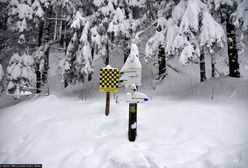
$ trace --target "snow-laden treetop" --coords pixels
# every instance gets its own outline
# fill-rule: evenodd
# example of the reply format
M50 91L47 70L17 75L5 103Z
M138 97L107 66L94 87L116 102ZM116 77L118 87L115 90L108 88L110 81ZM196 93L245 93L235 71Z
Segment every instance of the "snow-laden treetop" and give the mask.
M181 0L175 7L172 12L171 18L165 20L164 16L159 17L157 30L154 36L147 42L146 47L146 60L149 60L156 55L158 49L161 44L165 48L166 55L173 56L177 55L181 58L179 60L181 64L187 64L190 62L197 62L200 55L200 51L203 49L207 49L211 53L218 49L223 47L224 42L226 41L226 37L225 32L221 25L216 21L210 13L208 6L200 0Z
M138 57L139 55L139 53L137 45L134 42L133 44L132 42L131 46L130 50L131 49L129 57L127 58L126 62L123 67L122 66L121 72L123 72L128 69L141 69L141 67L142 67Z

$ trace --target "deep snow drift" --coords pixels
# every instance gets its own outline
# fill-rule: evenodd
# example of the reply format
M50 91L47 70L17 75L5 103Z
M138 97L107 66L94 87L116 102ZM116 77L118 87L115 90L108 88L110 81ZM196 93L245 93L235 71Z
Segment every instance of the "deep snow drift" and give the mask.
M246 100L242 101L235 101L231 99L227 101L209 100L202 101L196 100L172 100L161 97L153 97L152 101L146 104L138 104L138 134L136 142L132 143L128 141L127 134L128 106L123 100L116 105L112 99L110 116L106 117L104 114L104 98L96 98L83 102L75 98L50 96L37 98L24 102L20 103L14 106L0 110L0 163L42 163L45 168L76 168L80 167L87 168L118 168L129 167L152 168L240 168L246 168L248 164L248 119Z

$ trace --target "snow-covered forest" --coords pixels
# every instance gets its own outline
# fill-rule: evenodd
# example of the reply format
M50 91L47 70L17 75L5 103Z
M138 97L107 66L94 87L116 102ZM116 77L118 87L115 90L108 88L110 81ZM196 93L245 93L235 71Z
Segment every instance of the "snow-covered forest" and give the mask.
M42 164L44 168L137 168L248 168L248 17L248 0L242 0L0 0L0 164ZM101 69L114 69L119 72L115 90L108 91L103 89ZM134 140L130 140L130 130L135 132ZM135 75L130 77L128 73Z

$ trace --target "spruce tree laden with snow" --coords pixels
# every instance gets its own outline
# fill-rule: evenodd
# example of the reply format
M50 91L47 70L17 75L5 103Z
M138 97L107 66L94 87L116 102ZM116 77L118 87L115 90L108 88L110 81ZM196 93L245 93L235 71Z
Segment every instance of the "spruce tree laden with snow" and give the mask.
M155 35L151 38L148 41L146 45L146 61L154 60L153 61L155 66L158 66L157 75L156 79L162 79L164 78L166 74L167 64L167 60L170 56L174 56L176 54L172 50L173 41L177 33L178 26L174 24L172 24L172 20L171 18L172 12L176 4L178 3L177 0L173 1L169 0L167 0L163 1L153 2L153 6L157 8L157 20L154 25L157 25ZM150 1L149 4L151 3Z
M35 67L36 81L36 92L38 95L41 91L40 88L44 85L46 81L44 80L47 78L47 74L44 72L48 71L44 68L48 67L48 60L47 62L48 57L47 57L49 49L49 45L47 43L43 45L42 45L36 49L36 50L33 54Z
M122 44L124 52L124 64L130 53L131 41L134 37L133 37L135 32L139 29L142 24L145 17L146 17L145 13L146 5L145 6L146 1L142 0L139 1L133 0L129 1L122 1L122 4L119 4L119 7L122 8L122 12L124 16L122 19L124 20L119 22L121 23L114 23L124 28L122 30L121 28L119 32L117 35L117 41L118 41L122 40ZM112 20L115 22L114 20L115 18ZM116 10L117 11L118 7Z
M11 95L16 98L19 99L22 94L30 88L32 80L34 79L34 61L32 57L26 52L24 52L21 56L17 53L14 54L11 58L9 62L9 64L7 68L7 72L6 76L8 84L7 89L7 94Z
M209 12L204 12L202 16L202 23L200 37L200 46L204 51L206 55L210 56L211 60L211 66L212 72L211 76L214 77L215 77L215 70L216 56L216 52L220 51L224 46L225 41L226 43L225 33L221 25L215 21Z
M157 62L154 64L158 66L158 75L156 78L156 80L162 79L165 77L166 73L166 62L165 45L165 41L166 25L166 19L162 17L160 17L157 22L157 27L155 35L151 38L148 41L146 45L146 60L148 63L151 59L153 62Z
M121 44L123 48L124 52L124 62L125 62L129 54L130 50L130 45L132 37L141 24L143 19L141 15L145 8L145 1L124 1L114 2L109 1L107 8L110 11L109 18L106 14L104 17L108 17L106 20L108 20L107 25L108 23L107 31L108 37L110 40L112 44L111 45L113 46Z
M79 48L80 38L80 33L87 21L85 17L83 17L83 11L82 7L79 7L76 13L72 23L71 25L71 29L72 29L74 33L67 47L66 52L65 58L61 61L60 62L59 69L60 67L62 78L62 82L64 83L64 87L66 87L70 84L76 84L78 80L78 74L76 69L75 62L77 59L77 51L81 49Z
M68 46L67 50L66 57L61 61L60 66L62 70L62 81L64 82L64 86L67 87L68 84L84 83L86 78L89 82L91 80L93 72L93 62L92 47L90 42L91 40L90 22L88 21L87 21L84 26L80 39L78 39L77 33L75 33Z
M67 48L66 56L65 57L60 63L61 72L62 76L62 82L64 83L64 87L67 87L70 83L74 84L75 82L75 73L76 71L74 66L73 65L76 58L76 54L75 56L77 45L78 47L78 40L77 33L74 33L73 37L70 42Z
M115 42L117 45L121 40L124 52L124 64L130 52L130 48L131 40L135 37L133 37L135 32L137 31L145 18L145 14L144 16L141 15L145 13L146 6L145 5L145 1L122 1L122 4L120 1L119 5L120 6L116 8L115 14L112 20L109 25L108 32L110 32L114 37L116 39Z
M90 81L92 77L93 71L93 59L92 52L91 48L92 48L89 41L91 36L90 33L90 24L91 23L87 22L84 27L81 38L80 38L78 50L76 54L76 58L75 65L77 71L78 81L82 82L82 84L85 80L85 77L87 77L88 81Z
M67 23L70 21L70 17L75 10L76 5L77 1L67 0L53 0L55 1L47 0L35 0L31 1L27 0L11 0L7 2L9 4L8 13L9 16L8 21L8 30L12 31L14 35L20 36L16 32L22 33L26 41L25 47L29 47L32 51L37 48L36 52L40 52L42 47L42 51L44 59L35 59L36 68L37 88L37 93L40 93L40 87L47 82L47 77L49 65L49 50L50 44L55 43L50 41L55 39L59 42L60 39L62 39L62 33L64 34L66 33L62 32L64 27L62 22ZM45 65L44 66L41 73L40 69L41 64ZM34 36L35 33L38 32L38 36ZM37 55L36 53L33 55Z
M205 60L205 55L208 53L214 53L216 49L221 49L223 46L223 42L225 42L225 38L224 31L220 25L214 20L208 9L206 4L203 3L199 0L182 0L173 8L171 18L166 21L165 38L165 52L170 56L178 55L180 64L188 64L191 62L198 63L200 58L200 78L202 82L206 79Z
M100 54L101 49L103 46L102 39L101 34L100 36L98 29L100 29L96 26L94 26L90 29L91 49L91 54L93 59L96 59L101 56L101 52Z
M30 41L35 42L33 43L38 42L38 46L41 46L43 30L44 10L42 6L42 4L39 0L29 1L11 0L10 3L9 15L10 15L8 23L9 23L9 28L13 31L18 31L23 34L22 35L18 43L23 43L24 46L28 47ZM39 65L37 65L36 69L37 87L37 93L41 92L40 91L39 88L41 81L39 80L40 78ZM40 28L39 33L38 39L35 39L33 35L30 36L31 33L37 30L36 26ZM39 62L36 62L36 64L40 64ZM25 40L28 43L24 43ZM20 49L23 50L23 48Z
M42 41L42 43L38 43L38 46L42 45L41 46L39 50L38 48L38 52L43 55L36 59L36 73L39 80L37 80L37 86L40 85L38 88L47 83L49 64L49 50L51 45L56 44L59 42L66 47L67 47L67 43L64 43L65 38L66 36L66 32L63 32L66 27L66 24L71 21L70 20L71 16L75 10L78 1L66 0L68 1L60 0L56 0L50 1L51 0L46 0L42 2L44 10L44 16L40 21L39 42ZM40 92L39 88L36 92Z
M109 29L110 23L115 13L115 6L117 6L117 1L116 3L111 1L103 1L100 3L95 3L95 4L97 7L96 15L93 19L94 24L95 23L94 27L98 27L101 41L98 46L99 50L99 54L102 58L103 57L105 65L108 65L109 63L109 55L110 45L110 41L114 41L114 32L110 32L108 31Z
M209 0L209 3L213 6L211 6L213 11L218 13L221 17L222 18L222 22L225 23L227 40L228 51L229 65L229 76L234 77L240 77L240 73L238 57L237 41L236 36L237 38L237 29L240 28L244 33L248 28L248 21L247 17L248 11L247 13L248 6L248 2L245 0L230 0L232 1L226 0Z

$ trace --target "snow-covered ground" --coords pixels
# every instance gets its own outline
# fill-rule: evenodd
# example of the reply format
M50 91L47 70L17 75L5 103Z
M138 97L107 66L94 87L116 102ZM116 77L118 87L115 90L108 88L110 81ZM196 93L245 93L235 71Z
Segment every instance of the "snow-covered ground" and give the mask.
M145 64L142 57L140 58L143 66L142 72L143 80L143 86L138 89L146 94L152 99L147 103L138 105L138 135L135 142L129 142L127 137L128 119L128 105L125 101L124 90L120 89L118 105L115 103L112 95L110 115L106 117L104 113L105 106L104 93L97 92L99 74L99 70L103 65L99 59L95 65L95 75L93 81L83 86L74 86L64 89L57 74L57 66L62 54L51 53L49 76L50 96L36 97L20 102L1 95L0 100L0 163L42 163L44 168L248 168L248 101L247 64L247 57L241 57L241 71L242 77L238 79L224 76L208 80L202 83L199 82L199 65L180 66L177 59L169 61L171 65L181 70L180 74L168 68L169 74L160 85L153 91L151 78L153 74L150 66ZM110 58L112 67L121 67L122 63L118 57ZM216 65L221 73L227 74L227 68L223 65ZM86 102L81 99L88 95ZM121 52L115 55L123 55ZM82 92L87 90L91 92Z
M0 163L42 163L45 168L76 168L80 167L87 168L128 168L126 167L152 168L246 168L248 164L248 127L247 100L243 100L235 101L231 99L225 101L213 100L175 100L158 96L154 97L150 103L138 105L138 134L136 142L129 142L127 136L128 110L128 104L122 101L116 105L112 99L110 115L107 118L104 114L104 97L99 95L100 98L89 99L88 101L80 101L76 98L51 96L37 98L20 103L11 107L0 110Z

